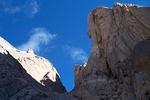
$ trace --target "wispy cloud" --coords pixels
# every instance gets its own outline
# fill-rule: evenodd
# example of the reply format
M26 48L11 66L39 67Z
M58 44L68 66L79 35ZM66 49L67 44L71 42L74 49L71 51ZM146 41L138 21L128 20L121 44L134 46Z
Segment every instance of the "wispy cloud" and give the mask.
M27 0L24 2L22 2L22 4L15 5L11 2L14 2L12 0L6 1L7 0L2 0L0 3L1 8L0 11L2 11L8 14L15 14L20 13L24 14L28 17L33 17L34 16L39 12L40 8L40 7L37 1L35 0Z
M31 35L32 34L27 42L22 44L23 45L18 46L18 49L22 50L26 50L31 49L35 51L36 52L40 52L41 49L40 48L41 46L46 45L54 39L56 38L56 34L52 34L48 32L45 28L35 28L31 31Z
M15 14L20 12L21 10L21 8L16 6L17 7L6 7L4 8L4 12L6 12L11 14Z
M40 8L37 2L38 1L32 0L30 2L25 5L25 7L28 6L28 8L26 8L26 13L29 17L33 17L35 15L39 12Z
M72 59L73 60L76 62L80 62L84 63L88 61L87 60L88 58L86 53L83 49L69 46L68 44L66 47L65 45L65 51Z

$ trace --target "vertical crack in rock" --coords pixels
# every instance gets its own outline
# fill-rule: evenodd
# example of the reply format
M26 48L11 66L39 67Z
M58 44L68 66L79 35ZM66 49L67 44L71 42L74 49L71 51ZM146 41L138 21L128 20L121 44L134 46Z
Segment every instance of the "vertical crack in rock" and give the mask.
M110 78L114 76L112 72L109 64L107 60L107 57L106 59L106 65L108 72L108 77Z

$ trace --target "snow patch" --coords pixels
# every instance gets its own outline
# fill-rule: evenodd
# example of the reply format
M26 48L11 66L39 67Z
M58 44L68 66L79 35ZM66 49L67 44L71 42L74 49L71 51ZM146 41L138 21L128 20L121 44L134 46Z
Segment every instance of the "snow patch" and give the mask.
M123 6L128 7L139 7L137 8L144 7L142 5L134 4L121 3L117 2L115 5L117 5L123 7Z

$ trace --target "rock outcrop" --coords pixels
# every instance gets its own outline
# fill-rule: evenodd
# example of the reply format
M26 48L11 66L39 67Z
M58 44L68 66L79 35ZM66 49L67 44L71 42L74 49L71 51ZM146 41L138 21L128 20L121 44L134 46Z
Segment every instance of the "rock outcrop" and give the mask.
M36 55L34 53L32 50L26 51L22 51L18 50L15 48L2 38L0 36L0 100L68 100L66 99L65 98L65 94L61 99L55 98L59 95L60 98L63 92L64 94L66 91L60 80L60 77L56 70L50 62L44 58Z
M112 9L106 8L100 8L102 7L97 8L90 14L89 19L89 35L93 42L93 46L91 54L87 63L86 67L82 67L82 65L76 65L75 70L75 87L73 91L72 90L72 95L78 99L76 100L150 100L150 7L141 7L125 5L120 4L116 4Z

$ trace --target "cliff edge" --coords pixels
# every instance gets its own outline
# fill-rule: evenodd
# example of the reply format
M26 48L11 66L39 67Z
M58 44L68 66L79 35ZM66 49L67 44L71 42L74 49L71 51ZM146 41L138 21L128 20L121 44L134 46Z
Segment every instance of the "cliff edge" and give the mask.
M73 96L80 100L150 100L150 7L142 7L126 5L117 3L112 9L99 7L92 11L89 17L89 36L92 40L93 45L91 54L88 60L86 67L76 66L75 69L75 87L72 92Z

